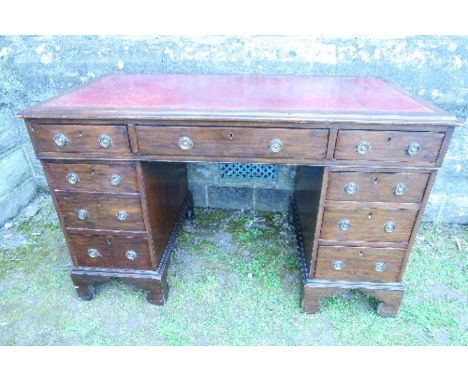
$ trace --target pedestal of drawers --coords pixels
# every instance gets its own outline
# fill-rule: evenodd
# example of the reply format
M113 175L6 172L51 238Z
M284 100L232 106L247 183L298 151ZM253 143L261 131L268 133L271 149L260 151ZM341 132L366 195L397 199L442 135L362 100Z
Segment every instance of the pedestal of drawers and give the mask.
M161 305L166 301L168 293L166 278L169 261L169 254L182 221L193 207L192 200L187 188L185 164L175 163L166 165L136 162L74 161L41 160L48 181L74 266L70 274L79 297L84 300L91 300L94 296L96 283L108 281L111 277L116 277L147 290L147 300L151 303Z
M307 262L304 259L304 295L302 303L302 311L315 314L320 308L320 299L324 297L351 289L357 289L374 297L379 300L378 313L383 316L396 317L403 294L402 278L413 240L417 230L435 173L430 170L353 168L330 167L324 170L321 190L321 207L317 214L316 233L312 247L306 249L312 252ZM302 241L299 222L299 241Z

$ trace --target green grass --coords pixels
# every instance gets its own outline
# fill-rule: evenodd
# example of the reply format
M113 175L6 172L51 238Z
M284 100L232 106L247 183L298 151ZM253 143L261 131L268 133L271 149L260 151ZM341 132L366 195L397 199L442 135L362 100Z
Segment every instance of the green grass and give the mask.
M172 255L168 278L171 287L168 303L163 307L147 304L143 290L116 280L100 285L94 300L87 302L78 300L69 276L71 264L49 195L40 195L40 212L32 218L17 217L10 228L1 230L2 238L18 244L6 249L0 249L0 345L57 345L68 344L105 345L429 345L468 345L468 231L468 227L433 224L423 224L417 237L404 280L407 290L397 319L380 318L375 312L376 301L359 292L351 292L323 299L321 312L315 315L301 314L299 309L301 286L293 232L283 213L197 209L194 223L185 223Z

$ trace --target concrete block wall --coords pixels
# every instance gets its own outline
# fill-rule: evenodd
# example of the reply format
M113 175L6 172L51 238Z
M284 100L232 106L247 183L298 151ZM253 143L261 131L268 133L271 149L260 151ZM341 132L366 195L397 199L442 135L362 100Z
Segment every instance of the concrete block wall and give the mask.
M189 187L194 197L194 203L196 206L217 208L234 209L253 209L275 211L287 211L294 184L296 166L290 165L285 165L277 166L277 175L275 179L237 179L223 178L220 174L218 163L189 163L188 170Z
M381 76L463 118L467 116L468 106L468 36L418 36L386 39L360 38L327 38L274 36L228 37L223 36L197 37L172 36L152 37L76 36L7 36L0 39L0 225L8 220L30 201L37 190L46 187L40 163L35 159L23 122L15 119L14 114L27 106L56 95L70 88L110 73L121 72L304 74ZM443 167L438 176L425 217L426 220L468 223L468 188L467 165L468 131L466 127L456 131ZM279 195L286 195L288 187L253 183L245 184L204 183L197 175L202 167L190 168L190 187L198 186L197 195L201 195L200 189L205 189L205 199L197 197L201 205L219 205L222 195L230 195L220 187L231 187L230 192L239 191L239 200L245 200L244 208L251 206L266 208L265 202L270 199L270 208L281 205ZM206 171L214 168L207 164Z

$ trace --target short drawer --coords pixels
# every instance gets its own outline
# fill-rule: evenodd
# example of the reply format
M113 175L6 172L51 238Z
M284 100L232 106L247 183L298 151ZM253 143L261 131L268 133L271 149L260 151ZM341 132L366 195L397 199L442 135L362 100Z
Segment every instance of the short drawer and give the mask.
M393 202L414 203L421 202L429 178L429 174L421 173L393 173L371 172L338 172L330 171L326 200L347 201Z
M95 196L81 193L57 192L57 200L67 228L100 229L115 230L144 231L145 228L142 216L142 210L139 196L125 195L109 195Z
M69 234L69 240L76 259L78 266L88 267L111 268L138 269L151 269L151 261L149 247L147 239L142 237L116 237L95 235Z
M392 248L344 247L332 247L320 246L318 250L315 272L314 277L318 279L358 281L397 282L402 268L405 254L405 250Z
M325 206L322 224L322 229L320 238L326 240L353 241L388 242L408 242L414 225L418 210L417 208L406 208L390 209L378 207L358 207L350 202L343 202L334 204L334 206Z
M255 128L187 127L145 126L141 125L136 127L136 133L139 154L172 156L203 157L259 158L324 159L326 155L328 136L328 129L307 129Z
M103 192L118 193L134 193L138 192L138 188L135 164L102 164L78 163L59 163L47 162L49 163L42 163L51 186L54 190L69 191Z
M32 124L30 128L31 137L38 155L50 153L81 153L90 155L95 157L108 156L128 155L130 150L126 126L122 125L118 126L112 125L84 125Z
M433 132L375 131L365 130L340 130L338 134L334 156L335 159L342 160L371 161L395 162L434 163L437 159L445 134Z

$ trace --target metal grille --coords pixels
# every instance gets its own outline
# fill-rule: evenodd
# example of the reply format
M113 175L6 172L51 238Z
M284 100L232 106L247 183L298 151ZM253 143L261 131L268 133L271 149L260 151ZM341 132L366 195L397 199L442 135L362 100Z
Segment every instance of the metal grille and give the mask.
M219 169L220 177L224 179L254 179L277 180L277 166L272 164L250 164L228 163L219 163Z

